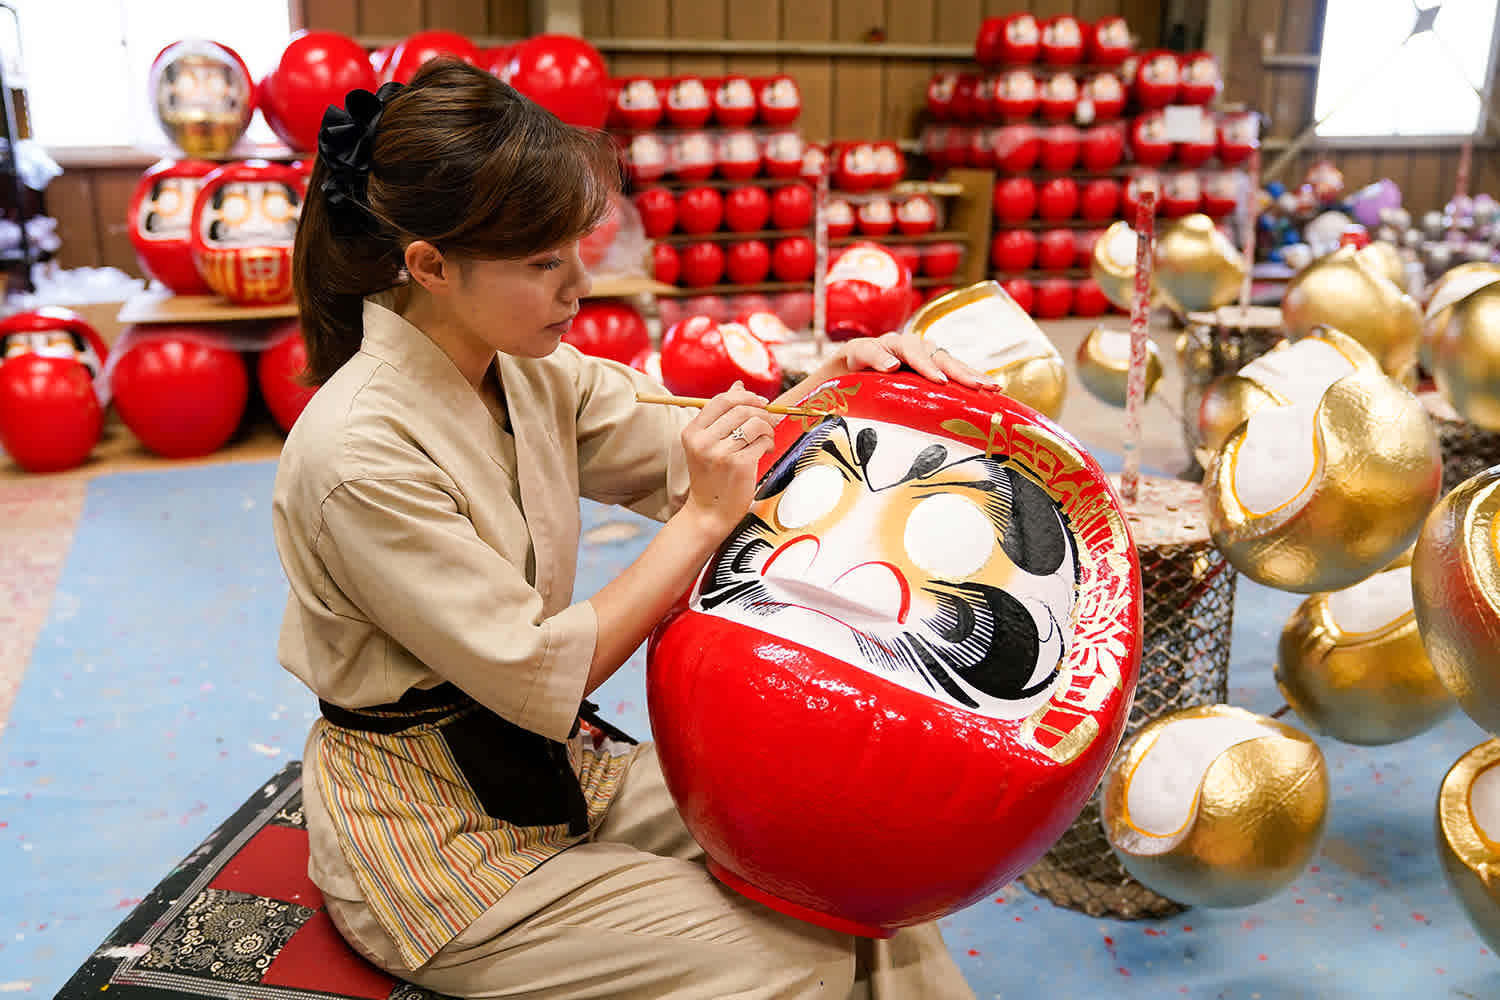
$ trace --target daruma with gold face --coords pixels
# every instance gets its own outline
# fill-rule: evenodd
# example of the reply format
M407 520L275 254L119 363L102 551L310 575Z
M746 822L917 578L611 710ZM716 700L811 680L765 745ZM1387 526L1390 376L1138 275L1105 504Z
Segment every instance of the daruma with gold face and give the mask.
M225 165L204 178L195 202L190 237L193 260L200 274L213 291L234 303L244 305L277 304L292 297L291 259L297 223L305 190L303 174L292 167L260 161L248 161Z
M142 176L132 197L128 212L129 234L139 262L147 274L180 295L209 294L211 290L200 275L193 261L190 236L196 196L203 179L217 168L214 163L200 160L169 161L164 160L149 168Z
M1007 398L904 374L857 374L826 381L802 405L827 415L783 420L750 513L713 556L693 588L654 633L648 651L648 701L667 785L717 877L743 893L805 920L876 937L954 911L1004 884L1042 855L1081 810L1118 743L1136 683L1140 644L1140 571L1119 504L1100 468L1069 436L1031 409Z

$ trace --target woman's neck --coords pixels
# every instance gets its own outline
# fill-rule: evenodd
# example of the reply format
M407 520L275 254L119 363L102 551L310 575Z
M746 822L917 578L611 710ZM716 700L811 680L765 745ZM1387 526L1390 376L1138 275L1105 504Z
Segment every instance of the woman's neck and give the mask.
M399 313L404 319L423 333L447 355L476 392L484 392L485 377L495 358L495 350L472 336L450 316L445 315L437 300L414 282L408 288L404 303L400 303Z

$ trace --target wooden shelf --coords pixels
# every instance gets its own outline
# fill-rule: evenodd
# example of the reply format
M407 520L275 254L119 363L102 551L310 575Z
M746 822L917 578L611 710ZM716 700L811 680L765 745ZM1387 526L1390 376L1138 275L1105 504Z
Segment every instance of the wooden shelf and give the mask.
M854 243L871 241L890 245L921 244L944 242L962 242L968 239L969 233L961 231L946 230L923 234L904 234L894 231L884 235L875 236L856 233L845 237L830 237L828 242L830 247L838 247L850 245Z
M238 306L218 296L207 295L187 296L177 295L167 290L142 292L125 302L115 317L120 324L215 323L290 318L299 314L294 301L264 306ZM677 291L672 287L645 277L627 276L606 276L594 279L589 298L633 297L639 295L671 295Z
M1086 268L1070 268L1058 270L1033 269L1022 271L1005 272L1001 271L991 271L988 276L992 279L1002 281L1014 278L1020 278L1028 280L1043 280L1048 278L1083 279L1090 277L1090 270Z
M678 286L662 286L670 289L659 294L669 297L687 297L711 294L732 294L800 291L811 291L813 287L812 280L804 282L766 282L754 284L724 284L698 287Z
M117 321L122 324L211 323L289 318L297 316L297 307L293 301L273 305L257 306L241 306L215 295L177 295L167 290L142 292L126 301L117 315Z
M716 177L700 180L684 180L674 177L665 177L652 181L637 181L632 186L632 191L636 193L654 187L664 187L670 189L682 189L696 187L707 187L719 189L732 189L744 186L777 187L795 183L811 184L800 176L780 177L773 177L758 175L744 180L728 180Z
M1068 229L1106 229L1115 222L1124 220L1122 216L1112 216L1106 219L1098 220L1083 219L1075 216L1067 219L1055 220L1046 220L1035 218L1014 222L995 219L994 224L995 232L1024 229L1033 230Z
M640 295L672 295L676 293L675 287L643 276L605 276L593 279L591 290L587 298L605 298L628 297Z
M721 230L700 234L692 234L676 232L653 238L656 242L674 245L679 245L703 241L714 242L735 242L747 240L757 240L770 241L799 236L812 238L812 231L809 227L803 229L739 232Z

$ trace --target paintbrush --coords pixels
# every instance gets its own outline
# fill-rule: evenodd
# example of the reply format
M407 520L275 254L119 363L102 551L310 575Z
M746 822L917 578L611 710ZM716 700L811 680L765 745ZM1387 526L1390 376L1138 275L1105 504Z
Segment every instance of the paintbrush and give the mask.
M637 393L637 402L701 408L711 400L705 398L677 396L673 395L666 396ZM763 407L770 413L796 416L821 418L828 415L827 411L770 403Z

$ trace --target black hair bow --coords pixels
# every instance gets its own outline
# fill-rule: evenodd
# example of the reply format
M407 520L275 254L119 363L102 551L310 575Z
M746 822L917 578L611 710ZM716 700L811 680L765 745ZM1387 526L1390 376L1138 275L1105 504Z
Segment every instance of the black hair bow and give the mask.
M370 218L365 210L366 189L372 161L376 129L386 105L403 87L399 82L387 82L374 93L357 88L347 94L344 107L330 105L324 113L318 137L318 152L326 167L327 175L321 187L322 193L326 196L332 217L345 223L344 228L358 230L366 228Z

